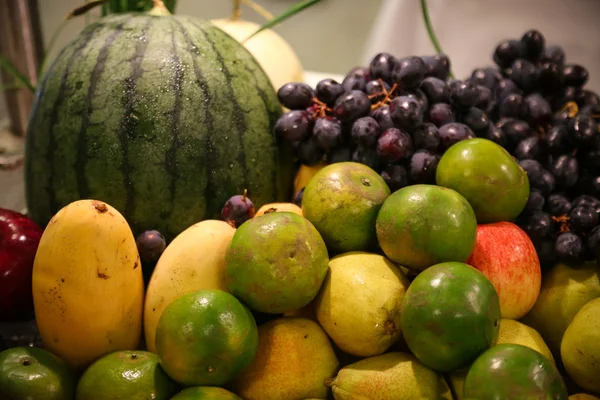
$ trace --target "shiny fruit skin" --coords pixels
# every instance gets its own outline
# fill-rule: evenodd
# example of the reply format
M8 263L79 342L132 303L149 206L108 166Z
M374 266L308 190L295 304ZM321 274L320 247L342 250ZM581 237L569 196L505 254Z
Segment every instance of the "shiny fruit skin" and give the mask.
M441 186L454 189L465 197L474 209L478 223L488 223L504 221L512 221L523 211L529 196L529 181L526 173L506 150L490 140L479 138L465 140L455 144L446 151L440 160L436 173L436 183Z
M63 360L43 349L24 347L16 347L0 352L0 398L8 400L73 400L75 393L76 379L73 373Z
M455 262L448 262L435 265L422 272L414 279L405 295L401 311L401 324L406 342L413 353L424 365L441 372L450 372L466 367L475 360L478 356L496 343L499 332L500 310L498 296L492 284L481 272L466 264Z
M31 284L34 259L43 230L31 220L24 215L10 210L0 209L0 321L30 317L33 309L33 302Z
M169 378L159 364L159 358L156 354L145 351L136 351L128 350L111 353L96 360L79 378L76 391L76 400L144 400L148 399L157 400L168 400L179 390L179 386Z
M567 400L568 396L564 382L552 362L538 352L528 347L516 344L498 344L485 352L473 363L467 375L464 386L464 397L482 400L509 400L544 399Z
M137 348L141 339L144 290L141 263L132 231L122 215L110 205L96 200L79 200L64 207L52 218L42 236L34 262L33 277L33 296L38 328L45 348L66 361L68 365L77 370L84 368L101 356L113 351Z
M421 185L406 186L395 192L386 199L377 216L376 229L379 244L388 258L401 265L416 271L421 271L435 264L448 261L465 262L471 253L475 244L477 226L474 212L468 202L459 194L453 190L432 185Z
M172 379L184 386L222 386L229 382L251 363L257 352L259 339L256 323L249 309L231 294L220 290L201 290L196 292L188 293L171 302L163 312L158 323L156 333L156 347L161 366Z
M513 223L507 222L499 222L490 224L483 224L478 226L476 244L473 252L466 263L478 269L492 282L499 296L502 313L502 318L506 318L518 320L530 311L538 297L541 285L541 271L540 264L536 250L531 240L523 230Z

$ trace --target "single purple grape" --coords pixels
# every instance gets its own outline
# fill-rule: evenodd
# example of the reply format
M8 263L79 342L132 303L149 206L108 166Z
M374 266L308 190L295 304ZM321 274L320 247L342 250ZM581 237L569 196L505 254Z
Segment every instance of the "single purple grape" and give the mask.
M244 190L244 195L236 195L227 200L221 212L221 218L236 228L248 220L254 217L255 211L252 201L247 196L247 190Z

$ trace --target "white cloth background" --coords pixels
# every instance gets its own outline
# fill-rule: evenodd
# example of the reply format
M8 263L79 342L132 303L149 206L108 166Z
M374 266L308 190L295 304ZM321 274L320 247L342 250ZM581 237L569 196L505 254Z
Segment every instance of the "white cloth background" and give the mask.
M430 15L434 29L444 52L450 56L455 77L460 79L468 77L474 68L493 64L492 55L497 44L503 39L519 39L527 29L537 29L546 37L546 43L561 45L565 50L567 63L578 63L589 69L590 77L587 88L600 93L600 0L428 0ZM431 54L435 52L423 22L419 0L384 0L363 52L362 64L367 64L377 52L387 51L398 57Z

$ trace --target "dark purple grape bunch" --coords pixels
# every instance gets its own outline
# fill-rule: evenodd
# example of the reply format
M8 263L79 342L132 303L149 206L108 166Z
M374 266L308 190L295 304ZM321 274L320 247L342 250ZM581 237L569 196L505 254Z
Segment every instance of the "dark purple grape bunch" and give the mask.
M542 265L547 268L559 262L575 265L600 257L600 228L597 228L600 214L600 140L598 136L600 117L600 96L584 87L589 78L587 69L580 65L568 63L563 49L555 45L548 45L540 31L529 30L519 39L506 40L499 43L492 56L496 66L475 69L468 81L477 85L481 94L479 108L483 113L470 111L462 116L463 120L477 134L501 144L516 158L527 173L531 188L528 203L516 222L526 231L536 247ZM481 128L484 113L490 123L487 132Z
M138 235L136 239L136 243L141 260L144 264L151 265L155 265L166 248L166 242L164 237L158 230L148 230Z
M358 67L351 70L340 83L332 79L325 79L319 82L314 90L302 83L288 83L279 89L278 96L282 105L289 109L276 123L275 132L280 138L293 144L299 163L313 165L323 161L329 164L338 162L353 161L367 165L382 175L392 190L414 183L434 183L437 164L444 150L457 141L474 136L473 131L466 125L456 121L455 112L451 106L451 91L446 82L450 71L450 60L444 55L397 58L388 53L380 53L375 56L367 67ZM452 103L465 104L479 99L479 94L467 83L466 90L452 92ZM449 111L437 105L442 102L448 107ZM465 89L461 84L456 89ZM437 110L429 111L433 105Z
M228 199L222 209L221 214L222 219L235 228L237 228L248 220L254 217L255 213L255 209L253 203L247 195L247 190L245 189L243 195L235 195Z

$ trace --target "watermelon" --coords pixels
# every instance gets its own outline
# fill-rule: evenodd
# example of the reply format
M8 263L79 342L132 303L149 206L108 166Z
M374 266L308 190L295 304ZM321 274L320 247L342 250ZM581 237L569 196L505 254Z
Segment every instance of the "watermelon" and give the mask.
M218 217L227 198L246 190L257 207L270 202L289 201L292 195L293 163L290 149L273 134L273 125L282 112L275 90L259 64L243 46L210 22L179 15L156 15L152 12L110 15L88 26L63 49L42 80L35 98L28 128L25 166L26 198L29 216L43 227L59 209L75 200L91 198L109 203L123 214L135 233L157 228L169 240L188 227L201 220Z

